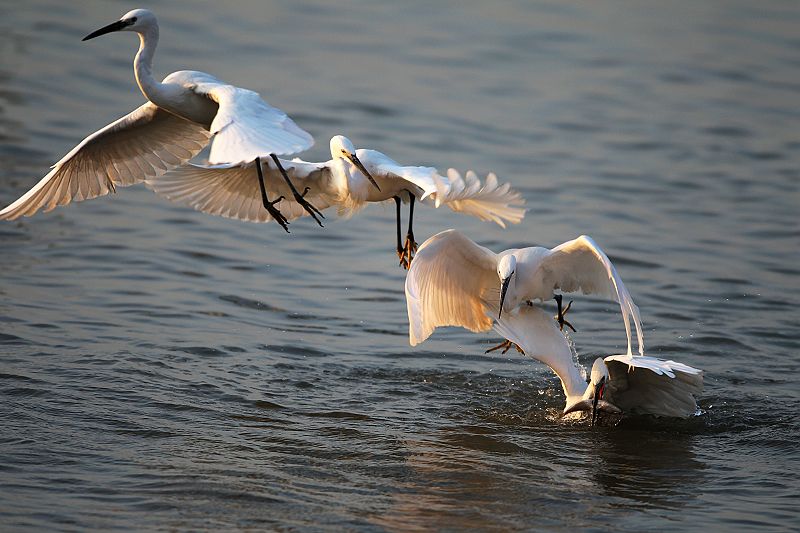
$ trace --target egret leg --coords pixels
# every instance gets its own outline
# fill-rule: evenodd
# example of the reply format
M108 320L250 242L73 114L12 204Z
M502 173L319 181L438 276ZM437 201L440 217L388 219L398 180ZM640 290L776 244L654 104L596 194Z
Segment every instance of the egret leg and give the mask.
M400 264L403 268L408 269L416 251L418 246L414 239L413 230L413 219L415 199L414 194L409 191L410 199L410 209L408 229L402 257L401 258Z
M509 340L505 340L505 341L487 350L483 353L489 353L495 351L499 349L503 349L502 354L506 354L513 346L520 354L525 355L524 351L523 351L519 345Z
M261 165L261 161L259 157L256 157L255 161L262 198L263 205L276 222L280 224L287 233L289 233L288 226L288 222L286 219L274 205L284 199L283 195L273 201L269 201L266 193L266 189Z
M270 155L284 179L287 183L294 197L295 201L303 207L321 227L324 227L317 215L323 218L325 218L321 212L311 204L305 200L305 196L309 191L311 189L307 186L302 194L297 191L286 172L280 163L277 155L273 153Z
M568 303L566 307L562 309L562 295L555 295L554 298L557 304L558 309L557 314L554 318L556 319L559 325L559 329L563 331L565 325L569 328L574 332L576 332L576 330L572 324L564 318L567 313L570 309L572 304L572 300Z
M398 196L393 196L396 204L396 218L397 224L396 223L397 232L397 253L402 266L405 252L402 245L401 236L401 198Z

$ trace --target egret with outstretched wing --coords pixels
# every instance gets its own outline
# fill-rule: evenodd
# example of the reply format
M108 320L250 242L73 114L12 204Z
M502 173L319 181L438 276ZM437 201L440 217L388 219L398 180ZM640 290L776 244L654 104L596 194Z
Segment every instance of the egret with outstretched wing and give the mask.
M355 148L352 141L338 134L330 140L331 160L319 164L298 160L279 162L305 196L319 208L336 207L341 216L350 216L369 203L395 200L397 207L397 252L403 266L408 267L416 248L412 226L414 201L420 201L436 207L445 205L454 210L505 226L506 222L517 223L524 217L523 198L507 184L499 184L495 174L489 174L483 184L471 170L464 179L454 168L449 170L447 176L441 176L435 168L419 166L402 166L381 152ZM168 199L206 213L255 222L266 222L274 218L256 209L261 197L257 184L248 178L253 163L235 165L200 166L191 164L175 169L164 175L147 180L147 186ZM265 175L266 193L272 197L284 197L277 205L289 220L307 214L298 205L277 177L279 168L271 162L263 161L259 170ZM401 242L400 207L402 201L410 202L411 212L405 245Z
M277 155L294 154L313 145L313 138L293 122L284 112L269 105L255 92L230 85L202 72L188 71L173 72L160 83L152 76L152 61L159 37L159 28L155 15L147 9L134 9L116 21L86 36L85 41L111 32L128 31L139 34L140 46L134 60L136 82L148 102L132 112L89 136L53 166L52 170L24 195L0 212L0 219L11 220L72 202L93 198L162 174L185 163L199 153L213 136L209 160L211 164L246 162L269 156L277 163ZM303 198L286 175L282 174L294 199L316 219L318 211ZM286 228L284 218L271 201L264 198L263 207Z
M461 326L475 332L488 331L496 318L537 300L544 301L555 299L558 306L557 320L560 328L572 326L564 317L570 306L561 308L561 293L579 292L607 297L619 303L626 331L629 354L632 345L630 322L632 316L637 333L640 355L644 349L642 328L638 309L609 259L590 237L584 235L553 248L531 247L494 252L477 244L459 232L451 229L439 233L428 239L419 249L407 276L405 288L408 313L410 342L412 346L424 342L438 326ZM507 341L492 349L509 349L514 343Z

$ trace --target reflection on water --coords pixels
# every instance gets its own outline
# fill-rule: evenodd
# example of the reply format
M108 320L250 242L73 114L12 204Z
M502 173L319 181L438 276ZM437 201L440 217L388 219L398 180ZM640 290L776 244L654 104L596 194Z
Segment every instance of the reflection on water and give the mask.
M799 177L797 26L800 10L794 3L683 2L637 4L514 1L500 4L356 2L220 3L154 3L163 28L154 73L193 68L260 92L318 138L304 159L327 160L327 139L340 132L403 163L495 172L524 192L531 210L525 223L505 230L442 210L418 210L418 227L431 232L454 226L493 250L532 244L551 246L587 232L608 252L642 310L650 353L705 369L704 415L686 422L631 418L610 429L558 418L564 400L557 378L537 363L518 356L483 356L494 336L445 329L417 349L408 347L402 272L395 265L393 205L370 207L349 221L330 221L325 229L297 220L288 236L278 228L214 218L168 204L140 187L0 227L0 520L7 529L304 529L321 525L334 530L484 529L790 529L797 521L797 355L799 347L797 264ZM0 203L9 203L29 188L80 139L142 103L130 69L136 38L122 34L94 44L79 39L129 9L114 3L34 0L0 16ZM576 297L574 339L581 362L620 351L625 342L614 305Z
M693 450L695 439L692 434L667 432L653 427L651 431L616 429L608 431L598 432L596 443L590 448L596 455L595 469L592 475L596 482L597 492L610 497L622 499L630 503L637 502L640 506L670 509L678 509L690 501L686 496L697 491L698 487L703 486L705 465L695 457Z

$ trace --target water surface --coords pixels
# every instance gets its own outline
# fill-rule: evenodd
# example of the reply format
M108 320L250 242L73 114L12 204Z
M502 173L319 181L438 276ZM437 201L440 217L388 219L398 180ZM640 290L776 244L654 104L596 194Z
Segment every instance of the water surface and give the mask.
M564 399L557 379L542 365L515 355L482 355L497 338L449 328L414 350L408 346L402 271L395 265L393 206L372 206L348 221L296 221L289 236L278 227L218 219L169 204L140 186L0 227L0 521L4 530L235 529L406 531L415 529L788 530L798 527L798 422L800 126L800 7L790 2L502 2L281 2L153 2L163 30L154 70L198 69L260 92L319 139L304 159L327 160L327 139L338 132L405 163L495 172L521 189L531 209L524 223L506 230L441 210L417 209L417 239L454 226L494 250L529 244L554 245L587 232L608 252L642 310L650 354L679 360L707 371L702 416L686 421L625 420L615 429L558 420ZM82 44L79 38L137 6L103 2L62 3L39 0L0 10L0 200L6 205L29 188L81 138L142 103L129 66L137 42L131 35L113 35ZM580 361L622 350L625 340L614 304L578 297L571 315Z

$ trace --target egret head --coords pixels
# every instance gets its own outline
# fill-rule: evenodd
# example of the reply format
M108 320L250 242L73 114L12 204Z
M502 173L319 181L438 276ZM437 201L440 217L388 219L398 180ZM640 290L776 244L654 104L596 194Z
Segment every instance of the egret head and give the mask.
M501 283L500 302L500 307L498 315L498 319L502 314L503 306L508 288L516 269L516 257L511 254L500 257L497 269L498 276Z
M135 9L125 14L118 20L91 33L82 39L84 41L112 32L123 31L131 31L141 33L157 24L155 15L150 11L146 9Z
M591 411L591 425L595 425L600 411L604 411L612 413L621 413L622 411L614 404L604 398L606 394L606 389L609 379L608 367L602 357L597 357L594 362L591 370L589 383L586 392L582 398L573 404L566 407L563 414L579 411Z
M338 158L347 160L351 163L380 191L380 187L372 176L366 169L356 154L356 150L352 142L346 137L342 135L337 135L331 138L330 143L331 156L334 160Z

